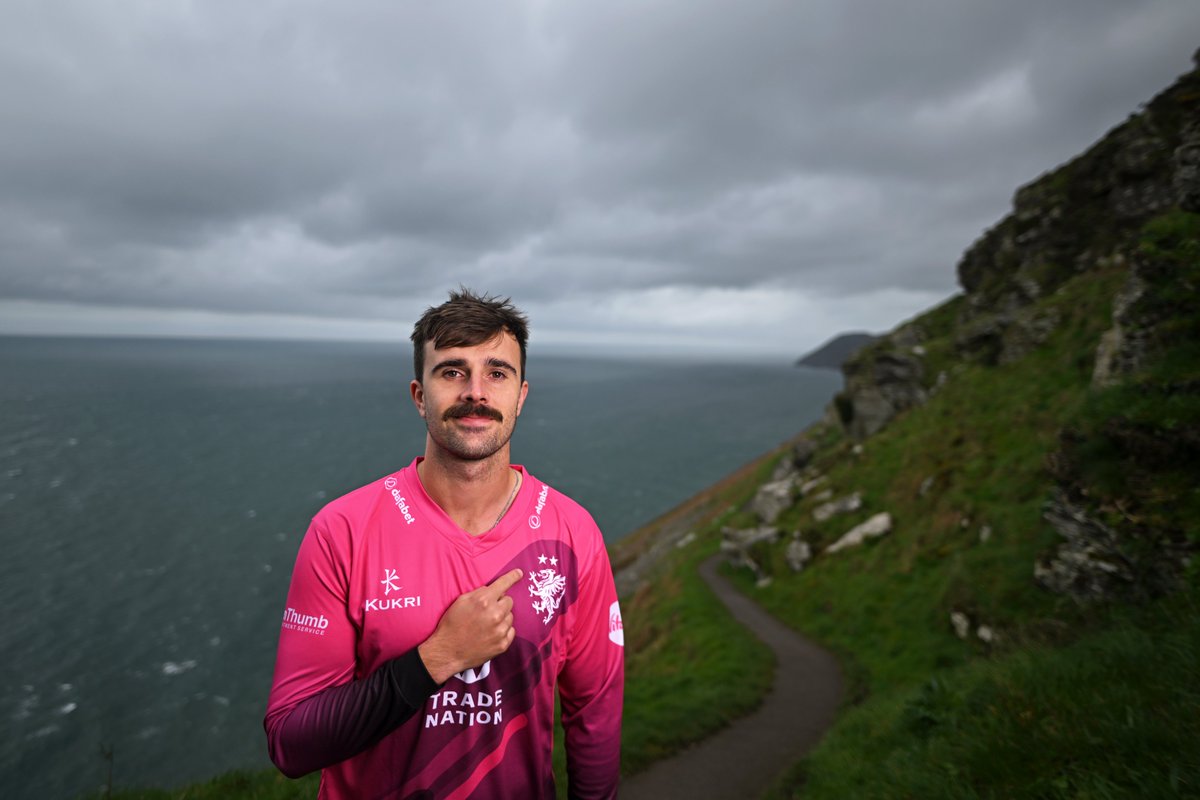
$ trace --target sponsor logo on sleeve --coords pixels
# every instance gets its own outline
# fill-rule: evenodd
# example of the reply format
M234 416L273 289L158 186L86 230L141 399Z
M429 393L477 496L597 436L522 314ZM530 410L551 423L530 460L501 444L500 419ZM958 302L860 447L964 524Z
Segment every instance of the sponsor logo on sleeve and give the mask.
M622 619L618 601L614 601L611 605L609 611L609 630L608 635L610 640L615 644L624 648L624 640Z
M313 615L305 614L289 606L284 612L282 622L282 629L323 636L329 624L328 618L324 615Z
M566 578L556 572L558 561L556 557L548 557L543 553L538 559L539 565L549 565L548 567L532 570L529 579L530 583L529 592L532 599L532 607L536 614L542 615L543 624L549 624L559 607L566 587Z

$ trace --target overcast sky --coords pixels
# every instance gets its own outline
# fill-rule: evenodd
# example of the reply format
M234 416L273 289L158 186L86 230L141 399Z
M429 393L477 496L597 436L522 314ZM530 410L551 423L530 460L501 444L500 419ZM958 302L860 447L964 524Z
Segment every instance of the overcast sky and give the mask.
M511 296L532 315L533 345L620 351L635 345L793 357L843 330L886 330L956 291L955 265L964 248L1008 211L1015 188L1083 150L1189 67L1200 38L1200 4L1191 0L736 0L528 0L332 2L128 0L120 3L0 0L0 331L405 338L416 315L460 283Z

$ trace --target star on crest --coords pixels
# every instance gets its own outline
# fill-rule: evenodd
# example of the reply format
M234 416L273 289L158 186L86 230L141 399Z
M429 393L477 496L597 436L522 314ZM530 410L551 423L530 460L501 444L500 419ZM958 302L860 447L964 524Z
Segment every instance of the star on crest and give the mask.
M538 557L538 563L541 564L545 564L547 561L547 557L543 554Z

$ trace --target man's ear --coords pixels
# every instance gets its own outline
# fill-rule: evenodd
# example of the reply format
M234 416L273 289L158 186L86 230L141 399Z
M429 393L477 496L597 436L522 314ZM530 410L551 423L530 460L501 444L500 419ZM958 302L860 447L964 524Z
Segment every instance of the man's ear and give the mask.
M522 385L519 396L516 411L516 415L519 417L529 390L529 386L528 381L522 381Z
M420 416L423 418L425 417L425 406L423 390L423 386L420 381L413 379L410 384L410 394L413 402Z

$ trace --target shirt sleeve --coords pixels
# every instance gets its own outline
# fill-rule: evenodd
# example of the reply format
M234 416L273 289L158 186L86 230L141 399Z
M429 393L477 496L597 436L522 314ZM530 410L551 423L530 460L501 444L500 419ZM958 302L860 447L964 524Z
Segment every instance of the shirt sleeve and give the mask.
M600 538L596 553L581 578L575 621L568 643L567 659L559 677L559 684L567 761L568 793L571 798L616 798L619 781L624 669L624 642L620 612L609 559Z
M327 530L315 520L301 543L283 617L274 678L264 721L270 758L285 775L295 777L338 763L372 746L414 714L437 688L415 648L386 662L368 676L355 680L357 629L348 615L348 579L345 563Z

